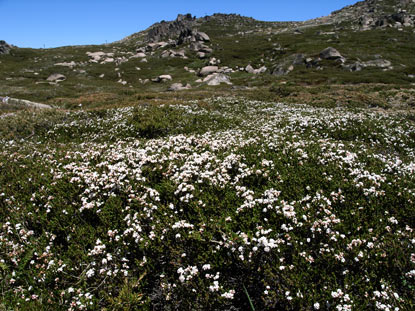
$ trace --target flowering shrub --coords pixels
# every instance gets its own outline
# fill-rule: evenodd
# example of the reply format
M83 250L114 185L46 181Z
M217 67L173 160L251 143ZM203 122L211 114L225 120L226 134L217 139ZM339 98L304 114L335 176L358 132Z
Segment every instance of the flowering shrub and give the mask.
M415 271L415 126L401 115L361 110L311 108L306 106L250 101L239 98L213 98L201 105L194 101L182 106L113 109L100 114L89 112L68 113L67 119L51 126L48 131L25 140L3 140L0 156L0 264L2 301L5 307L62 309L67 310L130 309L179 310L305 310L331 309L336 310L409 310L414 308Z

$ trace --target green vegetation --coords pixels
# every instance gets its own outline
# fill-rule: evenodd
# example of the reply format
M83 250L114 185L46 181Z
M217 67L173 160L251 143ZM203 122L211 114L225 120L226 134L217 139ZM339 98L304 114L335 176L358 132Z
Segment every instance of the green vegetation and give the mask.
M366 109L326 108L234 98L205 98L201 100L182 101L181 105L148 104L131 107L72 111L23 112L0 120L1 141L0 166L0 220L1 299L3 308L58 310L230 310L287 310L336 308L371 309L382 308L410 310L415 307L413 292L415 288L414 176L415 124L411 114L377 112ZM288 99L298 90L287 86L287 90L270 90Z

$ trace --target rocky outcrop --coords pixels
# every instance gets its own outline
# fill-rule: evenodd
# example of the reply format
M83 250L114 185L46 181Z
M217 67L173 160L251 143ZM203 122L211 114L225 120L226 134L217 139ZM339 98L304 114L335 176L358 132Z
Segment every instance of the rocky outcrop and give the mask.
M191 30L194 24L195 18L190 14L183 15L179 14L175 21L167 22L163 21L152 26L148 31L148 40L151 42L157 42L163 39L170 38L176 38L183 32Z
M10 45L3 40L0 40L0 55L3 54L9 54L11 49L14 47Z
M181 32L177 41L178 46L179 45L187 43L198 42L209 42L210 38L206 33L193 30L189 28L187 28Z
M298 23L301 28L320 25L328 25L326 24L338 25L344 22L347 22L353 30L366 30L385 27L395 27L399 28L406 27L415 27L415 1L411 0L391 0L387 1L383 0L367 0L357 2L356 4L347 6L339 10L333 12L327 16Z

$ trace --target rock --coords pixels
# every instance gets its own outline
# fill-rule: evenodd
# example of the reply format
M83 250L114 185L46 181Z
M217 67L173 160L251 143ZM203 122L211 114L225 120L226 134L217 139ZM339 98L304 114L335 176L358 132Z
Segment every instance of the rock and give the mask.
M293 63L291 64L296 65L301 65L305 63L305 55L303 54L295 54L294 57Z
M374 67L387 68L391 67L392 63L390 61L382 59L375 59L377 60L368 61L363 63L364 65L365 66L370 67Z
M212 86L216 86L222 84L220 83L225 83L229 85L233 85L232 84L230 81L229 77L224 74L220 73L214 73L210 75L209 75L203 79L203 82L207 83L207 85Z
M203 41L207 42L211 40L210 39L208 35L206 33L202 32L196 32L195 37L197 41Z
M171 75L161 75L156 78L152 79L153 83L154 82L160 83L159 82L171 81L172 79Z
M7 99L7 103L15 105L23 105L31 108L40 109L50 109L52 108L50 105L39 103L21 99L11 98L6 97Z
M68 67L72 69L76 66L76 63L73 61L69 62L65 62L53 64L56 66L59 66Z
M186 57L185 52L186 51L182 49L182 50L175 51L174 53L175 57L187 58Z
M172 84L168 90L169 91L178 91L187 89L191 89L191 85L190 84L186 84L184 87L182 83L175 83L173 84Z
M115 61L114 58L108 58L104 59L101 63L102 64L113 63Z
M343 65L343 68L351 72L360 71L364 68L364 65L360 62L355 62L355 63L347 65Z
M329 47L320 52L320 54L319 54L322 59L335 60L343 58L343 57L340 53L340 52L335 49L331 47Z
M263 66L262 67L258 69L254 69L251 65L248 65L245 69L246 72L253 74L259 74L264 73L267 69L267 67Z
M162 59L163 58L167 58L171 56L171 52L169 50L165 50L167 51L163 51L161 54Z
M145 58L146 56L147 55L143 52L140 52L131 57L134 58Z
M197 52L197 54L196 54L198 58L203 59L207 57L206 53L202 52Z
M193 42L195 43L191 43L189 47L190 49L191 50L196 52L211 53L213 52L213 50L207 46L199 42Z
M208 66L204 67L200 70L199 75L202 76L207 76L213 73L217 73L219 70L218 66Z
M50 75L47 79L47 81L56 83L61 82L66 80L66 76L65 76L61 74L54 74Z
M286 75L291 72L294 68L295 67L291 65L287 67L284 65L277 65L272 71L272 75L281 76Z
M0 40L0 55L3 54L9 54L11 49L13 48L12 46L7 43L3 40Z
M217 58L212 57L211 59L210 57L209 64L209 65L214 66L220 63L221 62L216 59Z
M146 46L145 50L149 52L152 51L154 51L160 48L163 48L169 45L167 42L165 42L161 41L161 42L150 43Z
M259 74L264 73L267 71L267 67L265 66L260 67L258 70L257 68L258 73L261 73Z
M255 70L254 69L251 65L247 65L245 69L246 72L253 74Z

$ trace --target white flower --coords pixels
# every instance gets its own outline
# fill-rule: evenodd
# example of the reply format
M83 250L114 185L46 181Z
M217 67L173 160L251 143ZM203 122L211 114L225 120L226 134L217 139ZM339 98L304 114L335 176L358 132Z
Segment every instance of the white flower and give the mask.
M93 276L94 274L95 273L93 268L89 269L86 273L86 276L89 278Z
M317 301L316 304L315 302L313 306L315 310L319 310L320 309L320 305Z
M225 293L220 296L223 297L227 299L232 299L234 298L235 290L229 290L231 291L225 292Z

